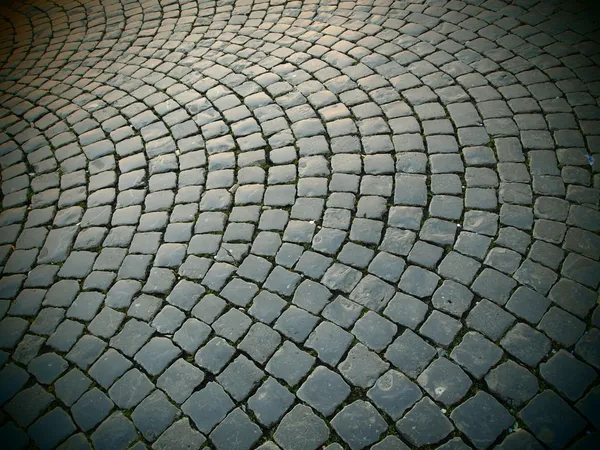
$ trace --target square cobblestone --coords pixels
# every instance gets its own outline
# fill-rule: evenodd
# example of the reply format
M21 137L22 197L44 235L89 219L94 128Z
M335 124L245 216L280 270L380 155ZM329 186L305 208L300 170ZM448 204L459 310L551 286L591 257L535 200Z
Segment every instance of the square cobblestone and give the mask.
M309 354L301 350L295 345L287 340L282 345L270 359L265 367L266 371L276 377L284 380L291 386L297 385L305 375L309 372L315 361L315 358Z
M380 377L372 388L367 392L367 396L382 410L386 413L394 420L400 419L408 409L412 407L422 396L419 386L411 381L401 373L395 370L391 369Z
M580 431L585 427L585 422L583 418L572 409L570 408L568 404L552 391L546 390L538 395L524 408L520 411L519 416L537 438L545 444L552 448L559 448L565 445ZM555 431L550 435L543 432L549 427Z
M490 395L480 391L473 397L462 404L453 411L450 417L458 429L463 432L474 445L478 448L485 448L492 444L500 434L514 423L514 419L505 408ZM487 424L485 428L480 425L482 421Z
M340 375L322 366L318 366L300 387L297 392L298 398L307 403L326 417L332 415L336 409L347 397L351 392L350 388Z
M331 423L333 427L340 436L351 448L356 449L363 448L377 441L386 429L386 423L374 407L370 403L363 401L357 401L347 406L335 416Z
M425 369L436 353L435 349L417 335L409 330L405 330L402 335L395 340L387 349L385 356L391 363L401 371L412 378L415 378Z
M225 418L228 412L234 408L234 404L230 398L219 384L210 381L202 390L197 391L183 403L181 408L183 412L191 418L200 432L207 433Z
M463 338L460 344L452 350L450 357L469 372L474 377L480 379L500 360L503 354L501 349L478 333L474 332L468 332Z
M401 435L412 445L419 447L440 442L454 430L452 423L430 399L426 397L418 402L401 420L396 423L396 426Z
M257 390L255 394L248 399L248 405L255 415L258 421L265 426L269 426L277 422L293 404L294 396L284 387L272 378L268 378Z

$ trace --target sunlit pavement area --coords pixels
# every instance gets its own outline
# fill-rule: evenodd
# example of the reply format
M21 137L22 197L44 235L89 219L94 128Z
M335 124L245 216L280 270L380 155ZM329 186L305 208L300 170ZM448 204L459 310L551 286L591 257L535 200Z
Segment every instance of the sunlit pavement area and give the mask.
M526 449L600 449L600 313L597 290L600 282L600 13L595 1L514 0L202 1L6 1L0 9L0 143L2 209L0 215L0 443L1 448L285 450Z

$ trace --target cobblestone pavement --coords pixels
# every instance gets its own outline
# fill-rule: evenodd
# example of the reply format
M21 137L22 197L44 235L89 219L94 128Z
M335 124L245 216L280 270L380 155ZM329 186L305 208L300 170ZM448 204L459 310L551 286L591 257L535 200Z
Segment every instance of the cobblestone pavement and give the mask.
M121 449L311 450L320 449L600 449L600 310L596 303L600 276L600 37L589 2L544 0L264 1L88 0L56 2L32 0L3 6L0 16L0 149L2 205L0 216L0 440L2 448Z

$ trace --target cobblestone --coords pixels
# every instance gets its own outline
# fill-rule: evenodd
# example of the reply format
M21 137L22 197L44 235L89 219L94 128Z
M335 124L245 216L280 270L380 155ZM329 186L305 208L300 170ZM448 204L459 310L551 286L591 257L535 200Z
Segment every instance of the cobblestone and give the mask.
M564 445L579 431L585 426L585 422L582 417L569 407L565 401L551 391L546 390L535 397L520 413L520 417L531 430L535 436L545 444L551 447L559 447ZM543 428L550 426L556 431L550 436L541 434Z
M443 449L488 448L595 448L600 335L596 291L600 283L599 197L600 43L592 2L406 0L397 2L180 2L85 0L77 4L30 2L13 2L0 12L4 32L0 45L0 198L0 404L4 413L0 436L18 448L180 448L316 450L438 446Z
M451 417L457 428L461 430L477 448L485 448L492 444L501 433L512 425L514 420L507 410L490 395L484 392L478 392L475 396L466 401L452 412ZM479 426L480 420L484 420L488 424L485 428Z
M451 433L454 428L452 424L435 404L428 398L424 398L413 407L396 425L400 433L414 446L419 447L430 444L438 443ZM426 428L425 423L429 424ZM429 427L434 424L432 428Z

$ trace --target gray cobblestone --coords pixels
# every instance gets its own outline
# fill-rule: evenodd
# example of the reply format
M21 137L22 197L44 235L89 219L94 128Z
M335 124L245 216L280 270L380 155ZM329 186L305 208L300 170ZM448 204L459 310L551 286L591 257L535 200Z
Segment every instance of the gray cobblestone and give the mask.
M256 446L294 450L436 446L443 448L589 447L597 437L579 432L599 424L593 408L598 380L590 375L599 367L597 293L600 277L598 138L598 38L590 2L448 2L442 1L307 3L291 2L192 4L178 1L107 6L88 0L83 8L65 3L59 14L38 15L38 2L5 6L1 64L0 152L2 203L0 216L0 400L9 416L0 431L3 441L57 448L183 448L248 449ZM440 360L480 381L453 403L450 419L408 378L421 380ZM492 395L519 418L518 430ZM314 409L293 403L299 391ZM552 388L537 396L539 386ZM401 387L411 394L399 399Z

